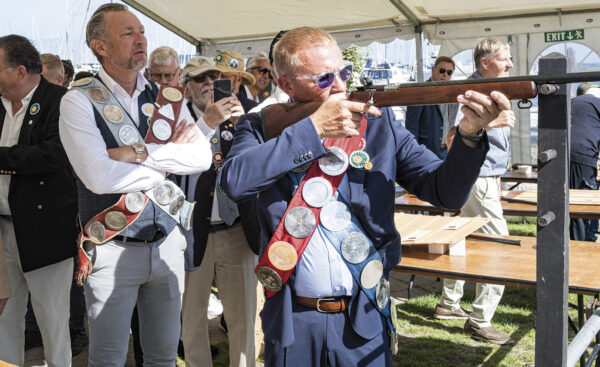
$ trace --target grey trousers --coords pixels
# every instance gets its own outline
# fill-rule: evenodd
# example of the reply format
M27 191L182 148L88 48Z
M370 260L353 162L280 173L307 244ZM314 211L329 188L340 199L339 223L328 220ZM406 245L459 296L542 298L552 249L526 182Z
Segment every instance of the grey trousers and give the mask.
M131 319L134 306L137 302L140 324L140 339L144 354L144 367L165 366L171 367L175 365L180 329L181 300L184 284L184 251L187 243L180 229L176 227L164 241L149 244L114 241L92 247L88 252L93 262L93 270L84 285L88 316L89 332L89 352L88 367L121 367L125 364L129 341Z
M8 301L0 319L0 360L20 366L24 366L24 347L25 317L27 306L28 293L31 293L31 301L41 334L44 347L44 356L49 367L71 367L71 350L69 328L69 306L71 282L73 277L73 262L72 258L25 273L22 270L12 222L0 217L0 229L6 257L6 263L13 295Z
M480 228L479 232L493 234L508 235L507 225L503 215L500 199L500 177L479 177L473 187L469 198L461 210L461 216L470 217L480 217L492 219L487 224ZM505 287L497 284L476 283L476 295L472 305L473 310L468 322L479 328L491 326L491 320L500 301ZM463 295L464 280L444 279L443 288L440 304L448 309L455 309L459 307L459 303ZM490 262L496 259L489 259Z

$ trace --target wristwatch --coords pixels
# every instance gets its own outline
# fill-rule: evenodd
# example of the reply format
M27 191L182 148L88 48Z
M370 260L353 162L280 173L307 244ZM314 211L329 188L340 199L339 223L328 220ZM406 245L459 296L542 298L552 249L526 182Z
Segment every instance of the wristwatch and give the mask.
M483 134L485 130L485 128L482 128L477 134L473 135L468 135L464 134L460 131L460 127L457 127L457 132L460 137L466 140L471 141L477 143L480 141L483 136Z
M145 152L146 148L144 144L139 142L137 142L131 145L136 155L135 163L140 164L142 160L143 153Z

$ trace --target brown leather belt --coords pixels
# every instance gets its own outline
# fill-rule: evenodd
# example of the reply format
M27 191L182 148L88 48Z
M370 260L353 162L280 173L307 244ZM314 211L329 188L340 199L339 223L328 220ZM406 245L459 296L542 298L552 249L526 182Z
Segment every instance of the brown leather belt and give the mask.
M313 308L320 312L325 313L336 313L346 311L349 297L337 297L315 298L311 298L296 296L296 303L300 304L307 307Z

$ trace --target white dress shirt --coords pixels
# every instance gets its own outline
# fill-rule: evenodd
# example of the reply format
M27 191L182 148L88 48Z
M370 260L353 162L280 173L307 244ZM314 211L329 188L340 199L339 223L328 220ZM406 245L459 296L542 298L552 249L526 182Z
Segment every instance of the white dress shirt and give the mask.
M203 118L204 112L199 109L196 105L192 103L192 108L198 119L196 123L199 128L204 135L209 144L212 137L215 133L217 129L213 129L209 126L207 124ZM218 180L217 180L213 197L213 203L211 213L211 223L222 222L219 212L217 198Z
M212 156L210 146L206 139L198 139L195 143L181 144L146 144L148 156L142 164L118 162L109 158L106 145L96 124L92 104L84 94L75 89L68 92L62 99L60 108L59 131L62 143L75 172L87 188L96 194L124 193L150 189L155 182L163 182L167 173L187 175L204 171L210 167ZM138 97L149 83L142 75L138 74L135 92L131 96L107 74L102 67L98 74L100 78L137 125L140 121L139 116ZM193 120L187 107L183 104L178 123L185 119L189 125Z
M38 84L21 100L22 106L13 116L12 106L12 102L4 97L0 97L6 111L0 139L0 146L5 147L10 147L16 145L18 142L19 137L23 120L32 97L39 84ZM0 175L0 215L11 215L8 199L11 176L9 175Z
M249 113L256 113L260 112L263 108L273 104L280 103L289 103L290 99L288 95L281 89L277 86L272 94L261 103L250 110Z

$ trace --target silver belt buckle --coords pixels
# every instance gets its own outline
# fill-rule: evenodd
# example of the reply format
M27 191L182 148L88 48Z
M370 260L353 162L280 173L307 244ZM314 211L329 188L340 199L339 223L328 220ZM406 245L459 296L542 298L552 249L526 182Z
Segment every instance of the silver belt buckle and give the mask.
M336 299L334 298L319 298L317 301L317 307L316 307L318 312L325 313L332 313L331 311L321 310L320 307L320 302L323 301L329 302L332 301L336 301Z

